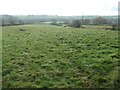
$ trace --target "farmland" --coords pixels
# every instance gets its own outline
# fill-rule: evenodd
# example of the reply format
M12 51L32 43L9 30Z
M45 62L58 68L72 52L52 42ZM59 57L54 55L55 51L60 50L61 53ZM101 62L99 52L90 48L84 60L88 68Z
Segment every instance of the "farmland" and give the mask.
M16 87L21 88L25 87L26 88L45 88L43 87L52 88L77 88L104 87L110 87L110 88L114 87L118 87L117 81L118 79L118 31L110 30L106 30L102 28L107 26L95 26L83 28L75 28L59 26L47 25L21 25L19 26L4 26L2 29L2 44L3 50L2 48L3 82L3 88L12 88Z

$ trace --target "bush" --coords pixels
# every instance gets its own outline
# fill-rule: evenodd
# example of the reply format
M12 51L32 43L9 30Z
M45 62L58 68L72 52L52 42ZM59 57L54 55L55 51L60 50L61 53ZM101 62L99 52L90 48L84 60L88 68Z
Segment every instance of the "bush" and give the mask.
M75 20L73 21L71 26L76 28L80 28L81 27L81 23L80 20Z
M118 30L118 25L112 25L112 30Z

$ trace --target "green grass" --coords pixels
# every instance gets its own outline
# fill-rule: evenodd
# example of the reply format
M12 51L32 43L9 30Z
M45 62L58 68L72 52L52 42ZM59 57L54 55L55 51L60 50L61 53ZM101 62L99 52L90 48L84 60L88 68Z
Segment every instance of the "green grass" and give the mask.
M23 26L15 26L3 27L2 33L3 35L3 45L3 52L2 50L3 56L3 88L13 87L37 88L41 88L45 87L52 88L58 87L56 88L69 88L67 87L76 88L82 88L99 87L97 88L104 87L116 87L118 86L117 82L118 78L118 43L118 31L106 30L99 29L85 28L75 28L47 25L25 25ZM24 29L26 31L20 31L20 29Z

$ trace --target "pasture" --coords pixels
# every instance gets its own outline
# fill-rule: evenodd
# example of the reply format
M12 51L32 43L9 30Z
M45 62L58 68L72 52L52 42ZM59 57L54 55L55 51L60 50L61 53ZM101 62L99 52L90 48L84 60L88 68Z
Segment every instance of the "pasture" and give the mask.
M59 88L86 88L95 87L99 88L104 87L109 87L111 88L120 86L117 84L118 76L118 47L119 49L118 42L118 31L107 30L103 30L105 29L99 27L99 29L95 28L75 28L58 26L46 25L23 25L19 26L6 26L2 28L2 58L3 88L16 88L14 87L23 88Z

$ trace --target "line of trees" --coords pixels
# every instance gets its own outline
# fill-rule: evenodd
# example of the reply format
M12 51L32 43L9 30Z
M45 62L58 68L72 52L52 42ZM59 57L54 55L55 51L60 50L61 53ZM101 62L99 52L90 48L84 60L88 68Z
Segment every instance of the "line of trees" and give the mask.
M83 19L73 20L72 23L68 23L69 26L78 28L82 26L83 25L111 25L114 30L115 28L116 30L117 26L118 23L116 19L116 22L111 21L113 20L106 19L102 17L97 17L93 19Z
M6 26L17 25L21 25L25 24L23 20L17 18L17 17L6 15L5 15L1 17L2 19L1 20L2 26Z
M0 23L0 25L4 26L17 25L30 24L34 24L44 22L51 22L51 24L55 25L60 26L64 24L65 25L74 26L72 27L77 27L77 28L82 26L83 25L92 25L90 24L95 25L117 25L118 21L118 17L117 16L111 17L113 16L105 16L107 17L103 16L100 17L96 16L87 16L83 19L79 19L82 17L74 16L51 16L47 15L49 16L45 15L36 15L20 16L15 16L7 15L4 15L0 16L0 21L3 21L1 22Z
M66 21L63 23L69 26L78 28L82 26L83 25L110 25L115 27L118 23L118 22L117 18L113 19L114 18L107 18L107 19L103 17L95 17L97 18L89 19L74 19L67 21ZM52 23L50 24L60 26L63 25L58 21L56 20L58 19L54 19Z

